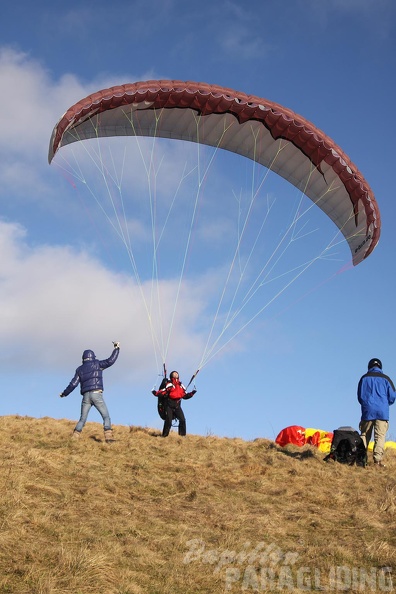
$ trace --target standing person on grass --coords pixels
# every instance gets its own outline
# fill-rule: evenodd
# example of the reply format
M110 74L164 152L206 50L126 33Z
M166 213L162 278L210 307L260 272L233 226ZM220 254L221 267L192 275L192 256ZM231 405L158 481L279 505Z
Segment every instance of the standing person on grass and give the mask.
M82 357L82 365L77 368L74 376L65 390L60 394L60 398L68 396L80 383L80 391L83 397L81 407L81 415L73 433L73 437L78 438L87 420L88 414L92 406L96 408L102 416L103 422L105 439L108 443L114 441L109 413L105 402L103 398L103 379L102 374L103 370L113 365L118 358L120 346L118 342L113 342L114 348L110 358L103 360L98 360L92 350L84 350Z
M382 372L382 362L377 358L372 358L368 364L368 372L362 376L359 382L357 392L362 414L359 427L362 438L367 449L374 429L374 441L373 456L375 465L381 467L386 466L382 463L382 459L384 452L385 440L389 425L389 406L395 402L396 394L394 385L391 379Z
M169 434L173 418L177 418L179 422L178 433L181 437L186 435L186 420L181 405L181 400L191 398L196 393L195 389L188 393L187 394L185 386L180 381L178 371L172 371L170 375L170 380L166 382L164 387L157 391L153 390L152 393L156 396L166 396L165 416L162 437L167 437Z

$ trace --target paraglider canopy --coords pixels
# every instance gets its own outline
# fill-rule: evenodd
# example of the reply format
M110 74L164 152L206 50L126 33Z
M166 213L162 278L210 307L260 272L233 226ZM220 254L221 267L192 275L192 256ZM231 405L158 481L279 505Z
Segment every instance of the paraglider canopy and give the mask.
M249 158L269 168L301 190L335 223L349 244L354 265L358 264L370 254L378 242L380 234L380 217L379 210L371 189L363 176L339 146L313 124L285 107L271 101L218 86L201 83L167 80L138 82L109 88L90 95L69 108L53 130L49 151L49 163L61 146L85 139L114 136L153 136L197 142L225 149Z
M313 428L306 428L297 425L293 425L282 429L275 439L275 442L282 447L289 445L295 445L301 447L308 445L316 446L320 451L326 452L330 451L333 436L333 432L330 432Z

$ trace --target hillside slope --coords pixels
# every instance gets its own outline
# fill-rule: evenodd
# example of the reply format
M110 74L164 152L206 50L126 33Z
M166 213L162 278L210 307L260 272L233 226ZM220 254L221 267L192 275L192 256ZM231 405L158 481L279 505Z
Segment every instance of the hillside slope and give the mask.
M323 454L311 446L280 448L273 442L263 439L247 442L243 440L189 435L181 439L173 432L166 440L160 437L158 431L136 427L114 426L116 443L104 444L102 426L88 422L79 441L70 438L74 422L42 418L0 417L1 474L0 523L0 593L31 594L213 594L227 592L304 592L314 590L372 592L392 591L392 573L395 569L396 549L396 457L394 452L386 452L387 469L348 467L335 463L323 463Z

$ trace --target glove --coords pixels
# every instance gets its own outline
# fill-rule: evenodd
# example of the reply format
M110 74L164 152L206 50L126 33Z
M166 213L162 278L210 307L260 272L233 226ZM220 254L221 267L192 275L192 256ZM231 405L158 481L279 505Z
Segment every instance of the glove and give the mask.
M186 399L186 400L191 398L195 395L196 391L197 390L193 390L190 392L186 393L184 397L182 398L185 399Z
M152 394L155 396L157 396L157 391L153 390L152 389Z
M66 396L65 395L62 391L62 393L59 394L61 395L58 395L62 398Z
M115 349L119 349L120 347L120 343L116 341L113 341L113 344Z

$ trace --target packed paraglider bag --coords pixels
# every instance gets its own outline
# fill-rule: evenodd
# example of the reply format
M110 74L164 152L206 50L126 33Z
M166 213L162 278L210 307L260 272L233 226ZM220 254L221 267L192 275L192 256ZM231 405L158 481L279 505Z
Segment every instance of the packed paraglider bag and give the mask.
M365 467L367 463L367 454L365 445L359 433L351 427L341 427L334 431L330 452L324 459L325 462L332 460L349 465L355 465Z

